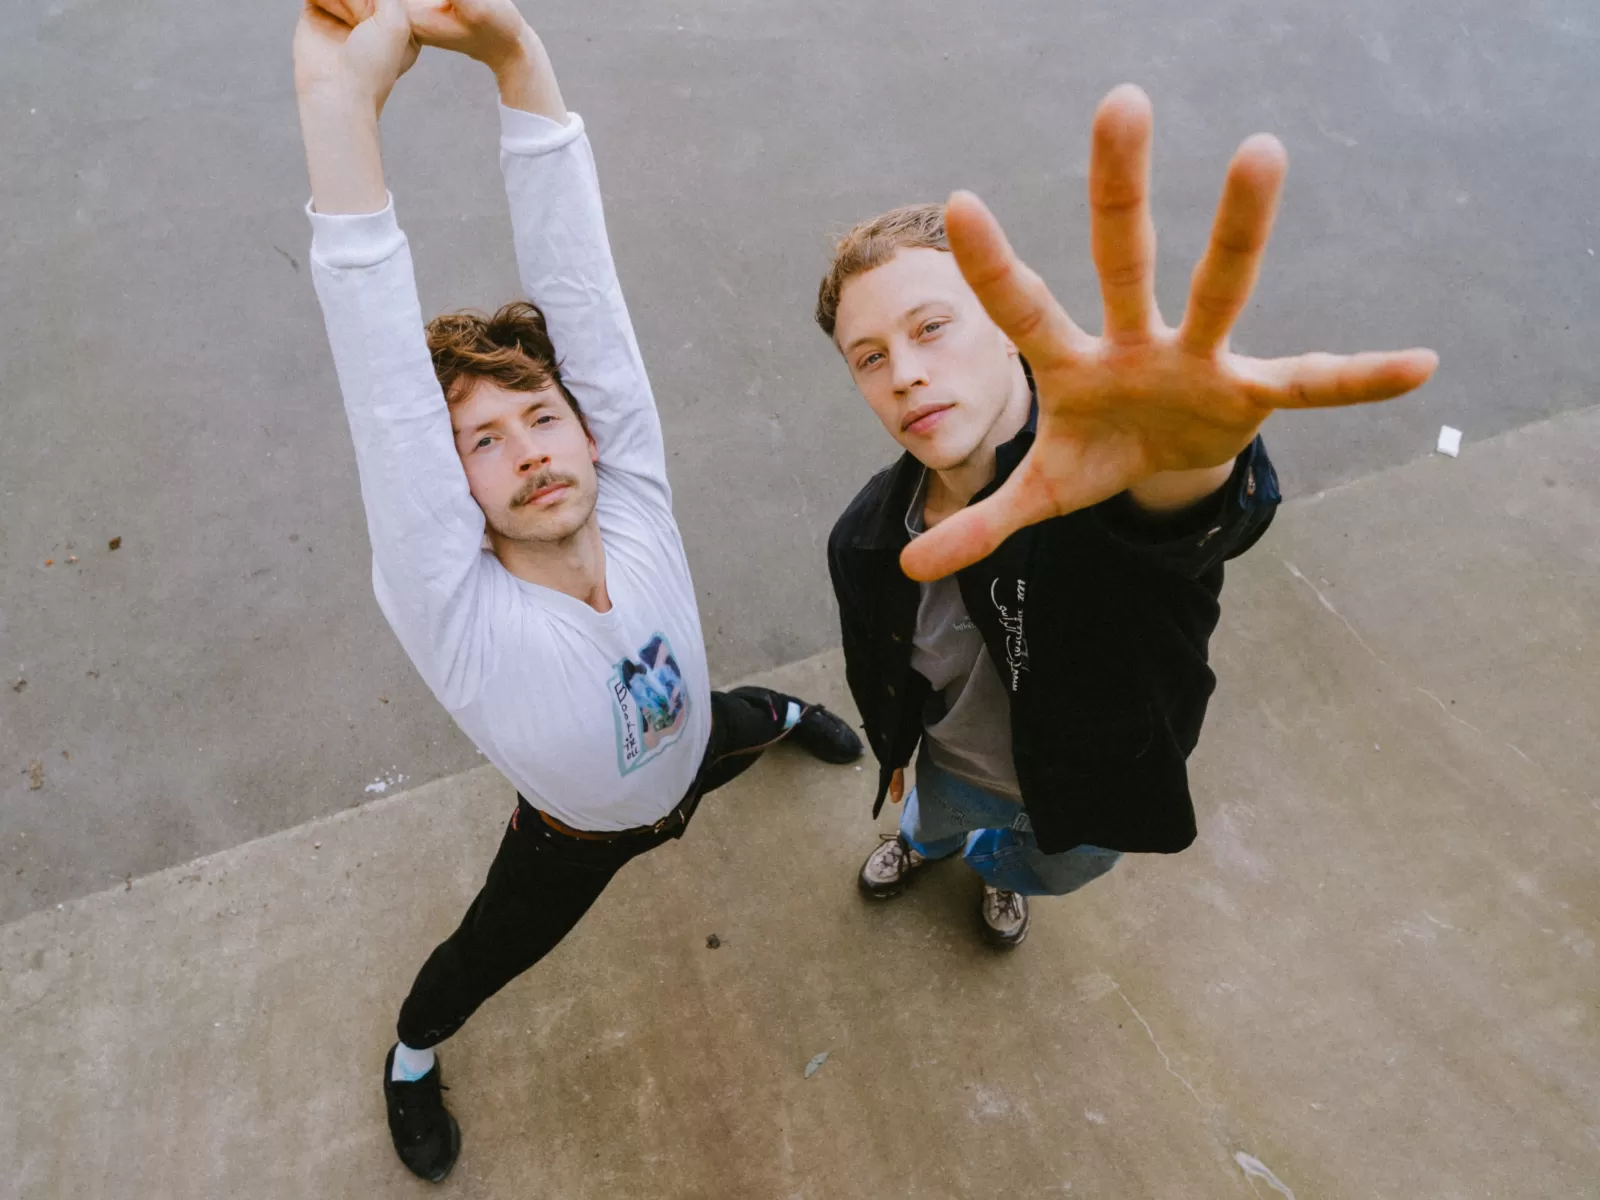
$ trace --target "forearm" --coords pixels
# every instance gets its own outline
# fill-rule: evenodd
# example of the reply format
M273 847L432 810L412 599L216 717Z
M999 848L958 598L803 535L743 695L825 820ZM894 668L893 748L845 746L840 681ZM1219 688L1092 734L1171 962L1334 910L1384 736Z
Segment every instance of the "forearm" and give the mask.
M542 41L531 28L525 26L519 41L519 52L493 66L501 102L507 107L534 113L564 125L568 122L568 115L553 67Z
M370 102L332 87L300 91L298 102L315 212L326 215L364 214L382 211L387 203L377 114Z

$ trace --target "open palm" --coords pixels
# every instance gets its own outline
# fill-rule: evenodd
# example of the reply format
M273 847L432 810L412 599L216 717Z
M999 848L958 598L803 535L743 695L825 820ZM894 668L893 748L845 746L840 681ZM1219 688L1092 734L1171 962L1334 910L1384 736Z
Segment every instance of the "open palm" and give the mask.
M1155 304L1153 271L1156 243L1148 199L1152 114L1149 100L1139 88L1126 84L1106 96L1095 117L1089 179L1092 250L1101 285L1105 318L1103 335L1091 336L1074 323L1037 274L1018 260L993 214L972 194L958 192L949 202L945 221L955 260L989 314L1027 358L1037 383L1040 412L1034 446L994 496L945 520L907 546L901 564L912 579L936 579L986 557L1017 529L1106 500L1157 473L1217 467L1238 456L1274 409L1337 406L1387 400L1422 385L1438 365L1431 350L1255 359L1228 350L1228 334L1251 295L1272 225L1286 166L1284 147L1268 134L1244 141L1229 166L1208 249L1195 270L1186 312L1177 330L1165 326Z

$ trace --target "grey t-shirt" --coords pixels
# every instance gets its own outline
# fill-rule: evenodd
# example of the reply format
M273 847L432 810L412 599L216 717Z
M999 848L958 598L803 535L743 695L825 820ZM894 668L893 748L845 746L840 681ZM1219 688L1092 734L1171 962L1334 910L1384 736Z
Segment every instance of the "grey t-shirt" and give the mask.
M1002 679L994 667L981 633L968 614L955 575L922 585L910 664L934 689L923 716L926 750L937 767L986 791L1021 801L1021 794L1013 760L1009 702ZM923 532L927 479L926 470L906 514L907 529L914 537Z

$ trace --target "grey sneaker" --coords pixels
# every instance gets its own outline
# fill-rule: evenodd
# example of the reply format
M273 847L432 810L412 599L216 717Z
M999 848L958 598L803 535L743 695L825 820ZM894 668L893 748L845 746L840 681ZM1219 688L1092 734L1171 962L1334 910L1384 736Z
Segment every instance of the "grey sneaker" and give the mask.
M928 860L909 845L898 832L892 835L882 835L883 841L866 860L858 877L859 888L867 895L878 898L886 898L899 892L912 872L924 865Z
M1010 949L1020 945L1026 936L1030 922L1027 898L1019 893L984 884L980 913L984 939L993 946Z

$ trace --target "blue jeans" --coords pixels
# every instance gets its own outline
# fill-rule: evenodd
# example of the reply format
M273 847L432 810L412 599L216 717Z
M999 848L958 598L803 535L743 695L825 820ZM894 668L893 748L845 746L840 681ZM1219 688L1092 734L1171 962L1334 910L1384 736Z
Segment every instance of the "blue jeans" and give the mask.
M917 762L917 785L905 800L900 825L901 836L919 853L930 859L945 858L962 850L964 859L989 885L1027 895L1066 895L1111 870L1121 856L1119 852L1083 844L1061 853L1047 854L1039 849L1028 816L1019 802L990 793L940 770L924 750Z

